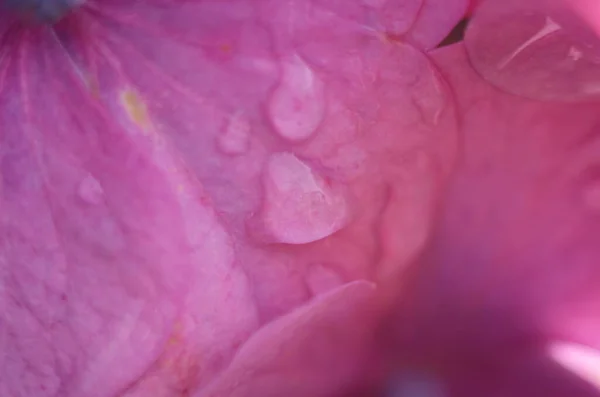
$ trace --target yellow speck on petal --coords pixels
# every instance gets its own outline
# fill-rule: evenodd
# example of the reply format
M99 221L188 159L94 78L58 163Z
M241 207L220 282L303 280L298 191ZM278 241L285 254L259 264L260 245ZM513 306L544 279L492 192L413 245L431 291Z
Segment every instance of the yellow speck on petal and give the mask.
M130 89L127 89L121 92L121 102L132 122L133 122L143 129L148 130L151 125L150 118L145 104L136 92Z
M185 331L184 324L176 321L167 344L164 349L157 363L156 369L161 379L182 390L187 390L197 383L197 377L201 374L202 359L200 354L196 347L194 347L184 333ZM180 395L187 395L183 393Z
M383 33L385 43L386 42L392 44L398 44L402 43L402 39L399 35L387 32L385 33Z
M174 324L172 333L171 334L168 340L168 344L171 345L176 345L182 343L183 324L179 321Z

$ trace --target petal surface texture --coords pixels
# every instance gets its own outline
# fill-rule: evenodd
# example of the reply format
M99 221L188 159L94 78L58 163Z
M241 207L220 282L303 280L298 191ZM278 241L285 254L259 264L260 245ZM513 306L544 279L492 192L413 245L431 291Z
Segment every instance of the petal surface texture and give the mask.
M256 0L204 1L144 1L89 0L75 8L61 8L62 18L53 24L32 22L17 5L0 14L0 310L0 395L15 397L61 397L184 396L204 390L230 390L233 395L249 395L230 389L254 357L258 367L268 365L261 353L286 366L315 372L305 379L317 379L315 394L334 389L355 370L352 364L369 335L365 328L375 307L374 290L389 291L426 243L437 201L455 163L457 151L457 122L452 96L445 82L423 51L438 44L467 9L467 0L441 1L403 0L348 2ZM302 352L304 340L320 333L320 323L331 324L332 335L353 325L357 329L329 353L332 365L341 362L340 352L348 352L348 367L325 383L322 368L312 368L277 351L277 346ZM282 391L276 379L264 381L264 390ZM276 339L295 327L292 341Z

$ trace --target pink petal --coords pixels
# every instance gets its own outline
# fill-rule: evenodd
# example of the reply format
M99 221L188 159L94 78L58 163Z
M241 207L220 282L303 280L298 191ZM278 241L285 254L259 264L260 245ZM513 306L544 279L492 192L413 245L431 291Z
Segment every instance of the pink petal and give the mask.
M256 294L268 317L284 313L307 299L303 278L308 269L321 264L343 274L346 281L373 275L371 256L375 246L369 224L386 212L385 263L397 268L423 244L428 222L437 192L453 164L456 144L454 112L444 83L424 55L410 46L389 41L345 23L328 9L293 7L295 3L238 1L225 8L209 2L189 2L179 8L161 10L165 23L150 23L156 16L153 4L135 5L135 13L123 11L123 6L108 3L99 10L108 17L86 23L93 28L93 37L104 38L104 51L120 61L117 71L97 53L93 59L107 87L136 86L156 124L159 135L172 144L206 190L225 224L239 244L238 261L250 277ZM301 106L286 118L297 122L286 124L278 120L280 101L306 103L311 98L312 106ZM108 106L115 109L114 95L106 98ZM303 186L299 195L285 186ZM82 69L91 71L93 65L81 60ZM313 247L294 247L314 241ZM304 79L296 85L293 78ZM298 22L290 27L290 18ZM403 235L412 229L411 237Z
M201 356L206 369L200 377L209 377L258 324L245 274L233 266L234 252L231 237L226 234L210 206L208 197L166 141L159 136L142 112L143 105L131 85L103 82L104 107L96 91L90 89L56 38L44 30L12 31L22 35L17 48L2 64L0 119L1 172L0 260L4 285L0 301L5 315L2 327L3 352L0 388L7 396L106 396L116 394L155 364L168 382L182 382L170 356L185 353L187 372Z

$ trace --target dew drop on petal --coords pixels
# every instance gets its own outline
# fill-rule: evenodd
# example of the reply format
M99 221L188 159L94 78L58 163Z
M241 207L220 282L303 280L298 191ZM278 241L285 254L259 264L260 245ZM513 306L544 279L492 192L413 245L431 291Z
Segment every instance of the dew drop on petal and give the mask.
M308 165L290 153L276 153L270 158L265 170L265 204L262 221L269 233L277 242L292 244L303 244L313 242L327 237L343 228L347 224L349 208L345 195L331 186Z
M245 153L247 150L249 145L251 130L251 125L247 117L240 113L236 113L228 118L221 133L217 139L218 147L224 154L231 155L239 155Z
M82 180L79 184L77 193L81 200L88 204L100 204L103 198L104 192L102 187L98 180L91 175L92 174L87 174Z
M530 1L506 0L505 2L491 1L485 2L479 7L466 32L465 45L471 62L476 71L485 79L499 88L509 93L539 100L547 100L567 102L580 101L600 98L600 38L580 19L564 8L551 7L541 0Z
M282 61L281 79L268 102L268 114L273 125L278 134L289 141L300 141L308 138L315 133L324 117L325 109L325 98L323 82L299 56L291 56Z

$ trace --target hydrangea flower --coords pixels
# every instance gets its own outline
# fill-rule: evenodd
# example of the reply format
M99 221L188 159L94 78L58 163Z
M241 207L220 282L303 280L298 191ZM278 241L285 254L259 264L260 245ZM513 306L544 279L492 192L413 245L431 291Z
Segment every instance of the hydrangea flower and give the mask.
M0 18L0 311L0 396L22 397L234 397L471 396L597 396L600 334L598 284L600 187L598 129L600 125L600 51L594 8L582 0L568 7L556 0L478 2L463 43L436 49L453 27L476 7L465 0L25 0L3 0Z

